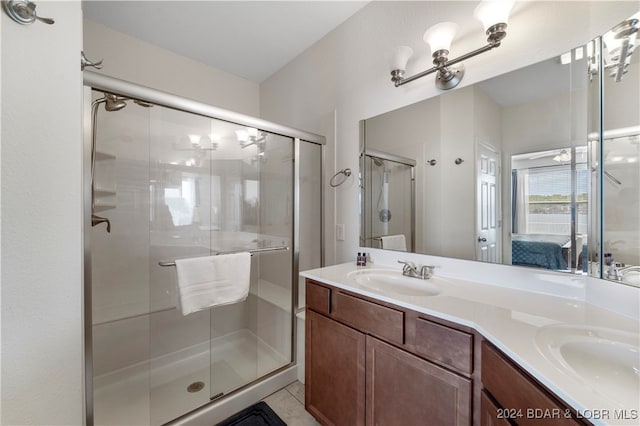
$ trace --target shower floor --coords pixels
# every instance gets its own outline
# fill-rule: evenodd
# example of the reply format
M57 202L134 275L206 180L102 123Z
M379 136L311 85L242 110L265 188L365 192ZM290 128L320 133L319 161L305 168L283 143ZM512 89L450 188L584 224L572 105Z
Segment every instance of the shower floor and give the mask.
M211 352L209 343L201 344L94 378L94 421L96 425L160 425L209 402L210 397L222 392L227 393L289 363L289 354L283 355L270 347L249 330L245 329L211 340ZM187 391L187 387L194 382L201 382L205 385L202 390L192 393Z

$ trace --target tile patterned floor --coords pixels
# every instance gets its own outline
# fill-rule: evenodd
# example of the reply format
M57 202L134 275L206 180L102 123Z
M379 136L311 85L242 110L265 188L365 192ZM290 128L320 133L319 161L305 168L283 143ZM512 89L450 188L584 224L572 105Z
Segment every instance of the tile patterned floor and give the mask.
M283 421L289 426L319 426L319 424L304 408L304 386L301 382L297 381L278 391L264 399L264 400Z

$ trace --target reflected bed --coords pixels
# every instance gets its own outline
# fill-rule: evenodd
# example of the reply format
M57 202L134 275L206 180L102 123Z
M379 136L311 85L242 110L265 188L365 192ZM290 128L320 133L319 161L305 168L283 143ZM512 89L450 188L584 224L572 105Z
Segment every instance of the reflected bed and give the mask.
M570 241L570 237L565 235L520 234L512 234L512 265L518 265L533 266L553 270L563 270L568 268L567 262L563 254L563 247Z

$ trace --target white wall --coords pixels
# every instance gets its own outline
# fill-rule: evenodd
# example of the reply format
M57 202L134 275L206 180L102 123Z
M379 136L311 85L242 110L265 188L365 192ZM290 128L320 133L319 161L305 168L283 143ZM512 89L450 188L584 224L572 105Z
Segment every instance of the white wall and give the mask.
M260 107L262 116L266 119L330 136L327 141L335 148L334 167L327 161L327 177L344 167L358 170L358 121L438 94L431 76L395 89L389 79L389 60L396 46L407 44L413 47L417 56L408 63L408 75L429 68L430 62L428 50L422 41L422 34L429 26L443 20L456 20L461 24L462 32L452 45L452 55L465 53L482 45L484 38L480 24L469 21L477 2L372 2L262 84L260 88ZM584 43L638 10L638 2L517 2L510 19L508 35L500 48L466 61L467 73L459 88L554 56ZM346 241L333 241L333 223L328 227L327 248L335 247L336 262L354 259L359 239L357 194L358 186L354 184L326 193L333 202L325 212L327 217L335 216L335 223L345 223ZM327 116L336 111L335 129L327 128Z
M82 43L82 22L80 1L38 3L38 14L56 19L52 26L38 22L28 26L18 25L1 12L1 52L2 72L1 95L2 114L1 118L2 232L1 240L2 290L2 424L44 424L78 425L83 423L82 254L82 152L81 130L82 104L80 58Z
M111 29L101 24L84 19L84 51L88 58L95 61L103 59L103 69L94 71L141 85L154 88L215 106L253 116L259 116L259 89L258 84L193 60L141 40Z

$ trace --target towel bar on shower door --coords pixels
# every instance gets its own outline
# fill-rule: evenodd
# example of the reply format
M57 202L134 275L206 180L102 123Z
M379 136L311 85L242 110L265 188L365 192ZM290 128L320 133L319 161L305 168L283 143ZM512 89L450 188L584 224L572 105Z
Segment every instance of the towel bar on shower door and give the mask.
M267 252L276 251L289 250L289 246L278 246L276 247L260 248L256 249L244 250L240 250L224 252L218 252L212 255L234 254L237 253L248 252L253 255L255 253ZM171 266L176 266L175 261L158 261L159 266L164 266L162 267Z

